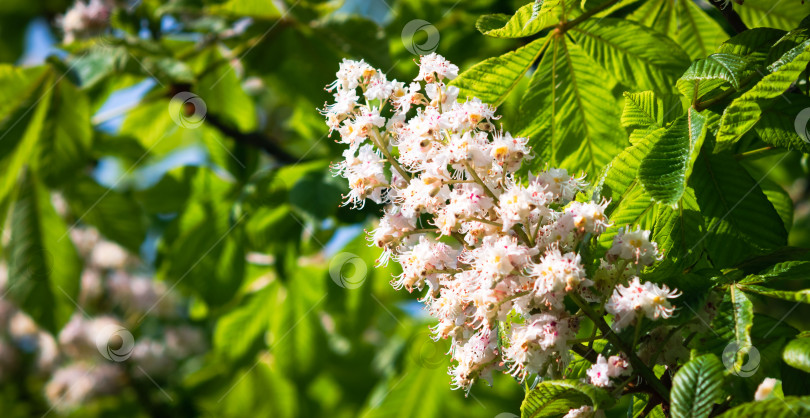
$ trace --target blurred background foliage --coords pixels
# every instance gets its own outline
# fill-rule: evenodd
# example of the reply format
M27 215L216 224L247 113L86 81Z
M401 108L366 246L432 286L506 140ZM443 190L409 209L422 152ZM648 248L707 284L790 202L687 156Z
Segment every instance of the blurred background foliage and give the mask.
M318 110L331 97L325 90L343 57L362 58L401 81L413 78L416 68L408 43L425 43L425 31L403 40L403 27L418 18L439 30L438 52L465 69L482 60L512 50L525 41L485 37L474 28L478 16L490 13L512 13L525 2L486 0L269 1L265 0L135 0L120 3L110 18L111 27L94 37L63 46L56 18L73 4L67 0L2 0L0 8L0 220L6 230L3 247L12 287L18 273L46 281L36 292L8 292L44 330L56 337L74 313L81 290L79 251L63 236L75 228L95 228L103 237L137 255L136 270L183 295L182 320L203 329L205 350L155 381L131 381L125 390L87 402L75 409L53 407L43 393L47 377L30 371L31 355L23 356L16 372L0 382L0 410L7 416L67 415L72 416L346 416L491 416L518 412L524 389L498 374L494 388L477 384L468 396L450 390L445 343L429 340L427 319L412 295L394 291L388 283L397 266L374 267L379 250L368 247L362 233L381 209L370 204L358 212L339 206L347 185L330 175L329 164L340 159L342 148L330 138ZM790 156L768 175L788 190L796 203L790 244L810 246L806 174L799 156ZM184 91L197 95L205 104L205 120L189 119L197 108L170 106L171 98ZM505 129L513 125L519 94L512 94L500 111ZM790 11L778 9L771 26L795 28ZM339 286L334 271L350 278L363 271L368 272L359 286ZM779 156L754 161L749 168L768 171ZM329 264L343 253L359 256L360 263ZM17 342L5 329L0 341ZM149 330L133 329L136 339Z
M36 277L47 283L39 294L11 291L10 298L21 305L40 327L56 337L76 310L73 301L81 296L79 251L63 237L72 229L91 228L139 258L134 269L182 294L181 319L204 330L206 349L155 381L128 381L126 389L65 408L43 394L48 376L33 372L31 353L0 386L0 409L11 416L71 415L80 416L208 415L213 416L494 416L504 412L517 413L524 393L517 383L475 388L468 397L450 390L445 344L429 340L426 319L412 295L395 292L388 283L396 267L373 268L379 250L368 247L362 232L381 208L369 205L360 212L339 206L347 185L329 174L329 165L341 155L316 109L331 97L323 88L333 80L341 57L362 58L404 81L413 77L416 67L402 35L403 26L417 18L431 23L441 35L437 50L464 68L515 47L518 41L486 38L473 25L480 14L515 11L518 2L435 0L321 2L317 1L193 0L119 2L110 19L111 27L94 37L63 45L57 21L73 1L4 0L0 5L0 143L0 209L7 230L25 220L27 229L3 241L13 290L16 266L43 265ZM357 255L362 263L346 263L341 274L368 273L357 288L339 287L329 273L330 261L343 252ZM205 118L200 125L189 119L194 109L171 107L170 98L189 90L204 102ZM1 341L18 342L12 332L3 329ZM148 325L130 329L138 340Z

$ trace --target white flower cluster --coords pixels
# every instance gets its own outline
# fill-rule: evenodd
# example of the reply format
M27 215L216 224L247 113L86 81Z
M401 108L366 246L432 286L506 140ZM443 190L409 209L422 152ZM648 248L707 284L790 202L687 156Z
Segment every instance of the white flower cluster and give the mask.
M75 40L97 35L101 33L108 28L112 10L115 6L115 2L111 0L90 0L86 4L83 0L79 0L62 15L57 17L57 25L60 26L64 33L63 41L66 45L75 41Z
M335 173L346 178L350 187L345 204L362 207L367 199L387 207L378 227L369 234L371 242L385 251L378 261L383 264L393 257L402 267L402 273L391 282L396 289L425 291L423 302L438 323L432 330L437 338L451 338L453 366L450 372L455 387L468 389L479 378L488 379L494 370L504 370L522 380L529 374L561 370L570 359L571 342L578 332L578 318L566 310L563 301L570 293L592 302L604 300L617 283L637 283L636 274L661 258L655 243L649 241L649 231L620 230L611 248L590 275L579 251L580 246L601 234L611 225L604 212L609 203L574 200L587 185L583 176L573 176L563 169L547 169L522 181L514 174L532 154L526 139L495 129L495 108L474 97L458 101L459 89L445 83L457 76L459 68L435 53L420 58L419 74L411 84L387 79L385 74L362 61L343 60L334 83L326 88L334 93L335 102L321 110L330 129L339 133L339 142L347 145L343 160L333 166ZM644 284L642 295L612 305L624 325L628 310L645 312L651 319L670 316L673 308L667 300L675 295L652 284ZM623 286L616 289L620 298L629 295Z
M84 262L77 312L61 329L56 338L36 325L30 316L5 299L0 297L0 383L10 378L23 367L27 367L22 360L28 357L32 358L32 374L45 378L44 396L57 411L70 411L101 396L117 394L124 390L132 378L160 379L172 372L180 362L205 350L206 344L202 330L184 321L178 314L178 297L167 289L164 283L145 277L133 276L130 272L137 264L137 258L116 244L102 239L97 231L91 228L73 228L71 237ZM173 324L161 326L157 338L140 335L138 325L145 318L169 319ZM0 263L0 291L5 294L7 267ZM116 358L105 358L104 350L113 350ZM126 367L129 361L136 367Z
M587 374L590 379L591 384L601 387L608 387L611 383L611 378L630 375L633 370L626 358L622 355L612 356L606 359L602 354L599 354L597 360L587 372Z

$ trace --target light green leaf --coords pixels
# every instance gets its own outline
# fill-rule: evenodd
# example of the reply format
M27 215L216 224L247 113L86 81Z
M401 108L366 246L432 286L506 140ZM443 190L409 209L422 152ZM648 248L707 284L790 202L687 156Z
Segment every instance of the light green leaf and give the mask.
M568 0L548 0L543 2L539 10L535 9L536 2L531 2L523 6L511 17L504 14L493 14L481 16L476 23L476 28L485 35L500 38L519 38L533 35L548 27L555 25L559 22L563 11L561 4L566 1L566 9L577 2Z
M633 22L622 19L606 18L597 20L587 20L572 28L569 32L579 46L609 73L626 86L635 87L641 90L652 90L659 94L668 94L673 92L673 85L690 64L689 56L673 41L657 32Z
M710 154L698 156L689 184L694 188L698 203L705 219L707 232L704 243L716 268L731 267L753 253L765 252L786 245L787 233L778 214L757 183L743 167L729 154Z
M499 106L513 90L520 80L545 48L551 38L547 37L542 39L538 39L516 50L497 57L487 59L475 65L462 73L449 84L456 86L460 89L459 98L477 97L484 102Z
M20 69L0 64L0 102L0 206L9 204L9 197L16 186L24 166L31 163L41 137L50 102L53 73L44 67Z
M750 29L734 36L719 46L716 51L718 53L740 56L750 63L751 66L759 66L765 63L771 47L781 39L787 32L777 29L763 27Z
M810 6L800 2L784 1L750 0L741 5L733 5L735 11L739 14L743 21L749 28L768 27L789 30L796 28L804 17L810 13Z
M614 224L598 237L600 246L606 250L611 245L613 238L621 227L639 225L647 229L652 225L655 213L655 206L653 200L644 189L637 177L638 168L642 160L650 151L657 133L653 132L622 152L604 169L603 173L595 184L592 198L597 201L603 198L611 201L605 212Z
M247 16L258 19L276 19L282 17L282 15L273 3L262 0L228 0L222 3L210 5L206 7L206 13L210 14L240 17Z
M298 265L289 275L285 291L286 297L278 308L278 314L273 316L269 340L270 350L273 354L281 371L287 376L303 378L311 377L319 371L321 364L325 361L319 348L326 344L320 317L326 306L326 280L328 279L326 267L322 265L304 266Z
M621 123L630 133L630 142L634 144L638 141L646 136L653 131L664 126L666 122L671 121L680 116L681 110L681 105L675 96L669 96L671 100L664 100L651 91L635 93L625 92L624 95L625 99L623 111L621 117Z
M640 180L645 189L653 199L662 204L673 205L679 201L684 192L687 181L692 172L692 168L706 136L706 118L690 107L688 114L675 120L660 136L655 142L650 151L640 163L638 175Z
M222 393L217 393L213 396L200 396L201 410L207 412L203 415L226 417L236 417L242 415L247 409L258 416L289 418L301 416L298 406L304 403L299 398L303 394L297 390L297 386L275 367L273 361L268 355L258 359L249 366L237 370L233 379L222 386Z
M761 79L757 84L737 98L726 108L721 119L721 123L717 136L717 145L716 150L720 151L729 147L756 124L762 116L763 107L767 107L767 99L775 98L786 91L810 62L810 41L809 39L786 53L768 68L772 72Z
M229 360L239 360L245 358L259 342L270 326L270 319L275 311L274 307L278 300L279 283L274 281L254 293L246 296L237 307L221 317L217 322L213 337L213 345L216 350L221 353Z
M403 376L397 376L387 383L388 390L384 392L383 398L371 404L362 416L370 418L405 418L417 416L428 418L436 418L444 416L444 406L448 397L452 396L448 383L447 373L445 367L432 368L415 366L410 368ZM419 399L419 402L414 402L414 399Z
M651 240L657 243L660 249L666 256L657 269L664 268L668 265L683 265L694 262L701 252L703 247L701 240L705 233L705 225L692 188L687 186L676 207L661 205L656 206L655 224L652 229Z
M810 289L806 289L797 291L781 290L776 290L756 285L740 284L739 288L747 292L774 298L781 299L793 302L810 303Z
M63 184L72 178L86 163L92 143L92 128L90 122L91 115L89 100L84 92L63 79L58 82L54 88L52 95L52 103L45 121L38 151L38 171L46 183L52 186Z
M721 26L704 10L696 3L690 0L649 1L644 2L632 13L628 16L629 20L636 21L669 37L682 47L692 60L706 57L728 36Z
M713 354L708 354L693 359L681 367L675 375L672 382L671 401L671 413L673 418L708 418L714 404L722 395L723 374L724 368L720 360Z
M739 88L741 79L742 72L747 68L748 64L746 60L739 56L730 54L717 53L711 55L706 58L694 62L677 82L677 88L683 95L695 101L699 99L725 83L728 83L735 88Z
M782 357L785 362L790 366L803 371L810 373L810 338L798 338L791 341L785 346Z
M803 279L810 276L810 261L802 260L792 260L778 263L757 274L750 275L739 282L742 284L761 284L770 282L774 280L788 280Z
M137 254L146 236L146 219L144 213L134 199L116 190L105 188L88 177L81 177L72 182L65 190L65 196L72 211L77 217L77 221L96 227L100 233L107 238L120 244L132 252Z
M752 346L750 331L753 325L753 305L737 285L732 284L724 295L718 308L717 315L712 323L712 327L726 342L734 344L734 350L723 351L723 356L733 356L733 358L722 358L725 364L731 363L737 371L745 362L745 356L750 350Z
M785 94L784 97L778 97L767 102L767 111L763 112L759 121L754 126L755 132L765 143L790 150L797 150L803 153L810 153L810 115L810 111L806 111L810 106L810 97L798 94Z
M801 417L810 415L810 397L785 397L784 399L778 398L769 399L745 403L737 406L718 416L721 418L782 418Z
M201 64L200 75L194 90L205 103L207 112L227 121L230 125L242 132L250 132L256 129L256 110L253 100L244 90L234 68L223 58L221 53L215 48L209 48L198 56L197 62Z
M794 204L790 196L781 185L765 177L760 183L760 186L768 199L772 204L782 220L786 231L789 233L793 223L793 216Z
M550 48L544 55L521 104L519 135L529 137L531 145L536 152L545 152L540 157L555 166L565 168L572 172L583 170L592 173L597 172L622 150L626 142L618 124L619 113L604 75L594 71L594 64L577 45L569 44L562 38L555 38Z
M571 409L580 407L584 405L592 405L596 410L609 405L613 402L609 394L602 389L583 383L578 380L554 380L540 382L532 391L527 394L521 406L521 418L534 418L556 416L556 414L565 414Z
M66 226L51 204L50 196L44 186L38 182L32 173L27 173L23 178L18 198L13 205L11 219L11 239L9 243L9 270L8 297L17 304L42 327L53 333L57 332L69 319L76 307L82 264L73 244Z

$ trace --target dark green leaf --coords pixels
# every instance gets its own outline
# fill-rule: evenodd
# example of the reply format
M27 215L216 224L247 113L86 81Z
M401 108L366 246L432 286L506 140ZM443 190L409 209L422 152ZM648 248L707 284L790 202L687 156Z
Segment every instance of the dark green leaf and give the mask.
M673 418L708 418L715 402L721 398L722 394L723 375L724 367L720 360L713 354L708 354L693 359L681 367L675 375L672 382L671 401L671 413Z

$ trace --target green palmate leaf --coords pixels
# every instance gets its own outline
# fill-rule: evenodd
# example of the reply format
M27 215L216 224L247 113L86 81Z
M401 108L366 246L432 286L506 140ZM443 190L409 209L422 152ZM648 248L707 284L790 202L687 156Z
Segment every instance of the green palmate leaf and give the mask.
M747 292L754 293L769 297L791 301L795 302L810 303L810 289L806 289L797 291L779 290L771 289L756 285L740 285L740 289L741 289Z
M810 62L810 39L784 54L780 59L769 67L771 73L767 75L749 90L733 101L725 110L722 117L719 131L717 135L717 151L726 149L757 123L762 116L763 107L767 107L767 100L777 97L786 91Z
M746 403L735 407L718 416L724 418L779 418L802 417L810 415L810 397L785 397L784 399L776 398Z
M247 16L259 19L277 19L283 16L278 9L271 3L261 0L228 0L219 4L213 4L206 7L206 12L212 14L218 14L222 15L243 17Z
M548 0L543 2L541 7L537 11L535 1L522 6L513 16L502 14L493 14L481 16L476 23L476 28L484 35L501 38L519 38L534 35L542 30L558 23L563 12L562 2L566 2L566 10L577 2L568 0Z
M666 256L660 265L665 266L671 264L678 266L694 262L700 254L703 247L701 241L705 233L705 224L693 190L687 186L676 207L661 205L656 206L655 222L652 229L651 240L657 243L660 249Z
M732 266L752 253L765 252L785 245L787 233L778 214L758 185L748 173L731 155L723 154L699 155L689 184L694 188L698 203L706 222L707 233L703 241L715 266L720 268Z
M810 13L810 6L801 2L781 1L773 2L765 0L746 1L743 5L734 5L734 10L738 12L743 21L749 28L766 27L770 27L787 30L790 30L798 26L802 19Z
M131 197L116 190L105 188L88 177L81 177L70 184L64 191L69 205L78 218L77 221L94 226L107 238L120 244L134 253L138 253L141 245L146 237L146 218L140 207Z
M659 0L642 2L638 9L628 16L629 20L636 21L669 37L681 46L691 59L703 58L710 54L719 43L729 37L719 24L694 2L689 0Z
M57 332L69 319L76 307L82 264L63 221L58 215L51 204L48 192L35 178L33 174L27 173L22 181L20 193L12 208L11 223L11 239L9 243L9 270L8 297L16 303L42 327L53 333Z
M681 198L683 194L694 163L701 148L706 134L706 118L691 107L687 114L674 121L660 136L653 145L650 151L640 163L638 174L640 180L645 189L653 199L660 203L668 205L675 205Z
M372 404L362 416L373 418L404 418L416 416L429 418L447 416L443 414L446 399L452 395L447 383L447 375L444 367L421 367L417 366L411 368L405 375L398 377L388 384L388 389L384 398ZM420 399L420 402L414 402L413 399Z
M706 58L693 62L677 83L678 90L685 96L691 98L694 102L725 83L729 84L735 88L739 88L742 74L748 65L747 61L743 58L736 55L720 53L710 55Z
M584 405L592 405L596 410L604 406L609 406L612 400L607 392L599 388L581 382L577 380L542 381L537 387L527 394L521 406L521 418L530 418L549 417L567 413L570 409L578 408Z
M225 60L217 48L209 48L197 57L196 64L200 67L194 71L201 73L194 90L205 103L206 111L223 119L241 132L250 132L256 129L256 110L252 99L244 90L235 69L228 64L221 63Z
M53 78L53 73L44 67L21 69L0 65L0 103L0 154L0 206L9 204L9 197L12 191L17 185L20 173L26 164L30 164L35 153L44 128L45 119L50 105L51 85Z
M52 103L46 117L38 153L38 171L46 183L50 185L59 185L72 178L87 161L92 142L92 128L90 122L91 113L89 101L85 93L65 80L61 80L56 85L52 93Z
M800 27L789 32L779 39L769 50L766 60L768 63L777 61L782 55L800 44L810 38L810 28L806 27Z
M768 199L772 204L782 220L785 230L789 233L793 223L793 216L794 204L790 196L784 188L775 182L765 177L760 183L760 186Z
M479 63L460 74L451 84L457 86L460 90L459 97L476 97L495 106L499 106L513 90L520 80L545 48L552 37L536 40L516 50L497 57L487 59Z
M640 225L646 229L653 223L655 212L655 206L653 200L644 189L637 177L638 168L643 158L649 153L656 137L655 131L622 152L607 166L598 180L595 184L593 196L593 200L607 199L611 201L610 205L606 208L606 213L614 224L599 236L600 247L608 249L619 228L629 225Z
M776 264L769 268L757 274L749 275L739 282L746 285L753 284L763 284L778 280L782 280L803 279L810 276L810 261L802 260L797 260L793 261L787 261Z
M330 15L325 19L319 22L315 28L316 35L326 43L342 51L351 51L351 54L364 57L365 61L377 67L388 68L392 66L390 59L389 48L385 33L379 25L370 19L355 15L351 16Z
M717 48L716 52L722 54L728 54L738 56L744 59L748 62L750 67L757 67L773 61L774 60L766 60L773 45L787 33L782 30L770 28L754 28L736 35L723 43Z
M274 355L280 369L288 376L303 378L310 378L316 374L325 359L320 354L319 347L326 343L320 321L321 315L326 303L326 286L327 272L325 266L299 266L287 277L286 297L280 305L278 314L273 316L271 325L270 350Z
M750 335L754 317L753 310L753 305L741 290L735 285L731 285L725 294L718 308L718 313L712 323L712 328L729 344L733 344L733 350L723 350L723 362L734 366L735 370L740 370L741 366L745 364L745 355L750 351L752 344Z
M621 123L630 134L630 142L634 144L642 138L643 138L653 131L664 126L666 122L672 121L680 115L681 105L675 96L669 96L671 100L664 100L657 96L651 91L635 93L625 92L624 95L625 99L623 111L621 117Z
M276 280L250 295L235 309L222 316L217 323L213 338L214 348L230 360L238 360L246 357L256 345L260 342L261 338L268 330L276 301L278 301L279 284Z
M810 109L810 100L807 96L796 94L785 94L784 97L778 97L769 101L767 111L762 113L761 118L754 127L756 134L767 144L791 150L797 150L804 153L810 152Z
M160 276L192 292L210 306L219 306L229 301L235 295L243 280L245 271L245 247L244 230L245 214L235 216L232 212L233 204L228 195L231 184L207 169L199 169L189 188L194 191L184 211L174 223L172 229L166 232L161 255L165 258L160 264Z
M521 104L520 113L521 126L518 134L530 138L533 149L545 152L544 159L554 165L575 172L581 170L593 173L597 172L619 153L626 143L618 124L619 112L611 103L615 103L603 74L593 71L594 64L577 45L569 44L562 38L555 38L542 60L532 79Z
M791 341L785 346L782 357L785 362L792 367L810 373L810 338L798 338Z
M657 32L633 22L621 19L606 18L597 20L586 20L568 31L584 51L624 85L644 90L652 90L659 94L672 94L675 82L689 65L689 57L675 42Z
M684 418L689 417L693 418L708 417L715 403L722 395L722 390L724 366L714 354L708 354L693 359L684 365L675 375L673 379L671 395L671 413L673 418Z
M222 393L218 393L214 396L201 397L200 403L205 415L227 417L241 416L247 409L259 416L286 418L301 416L299 398L304 395L297 390L296 385L274 367L272 360L267 357L263 357L244 368L236 371L233 380L222 386Z

